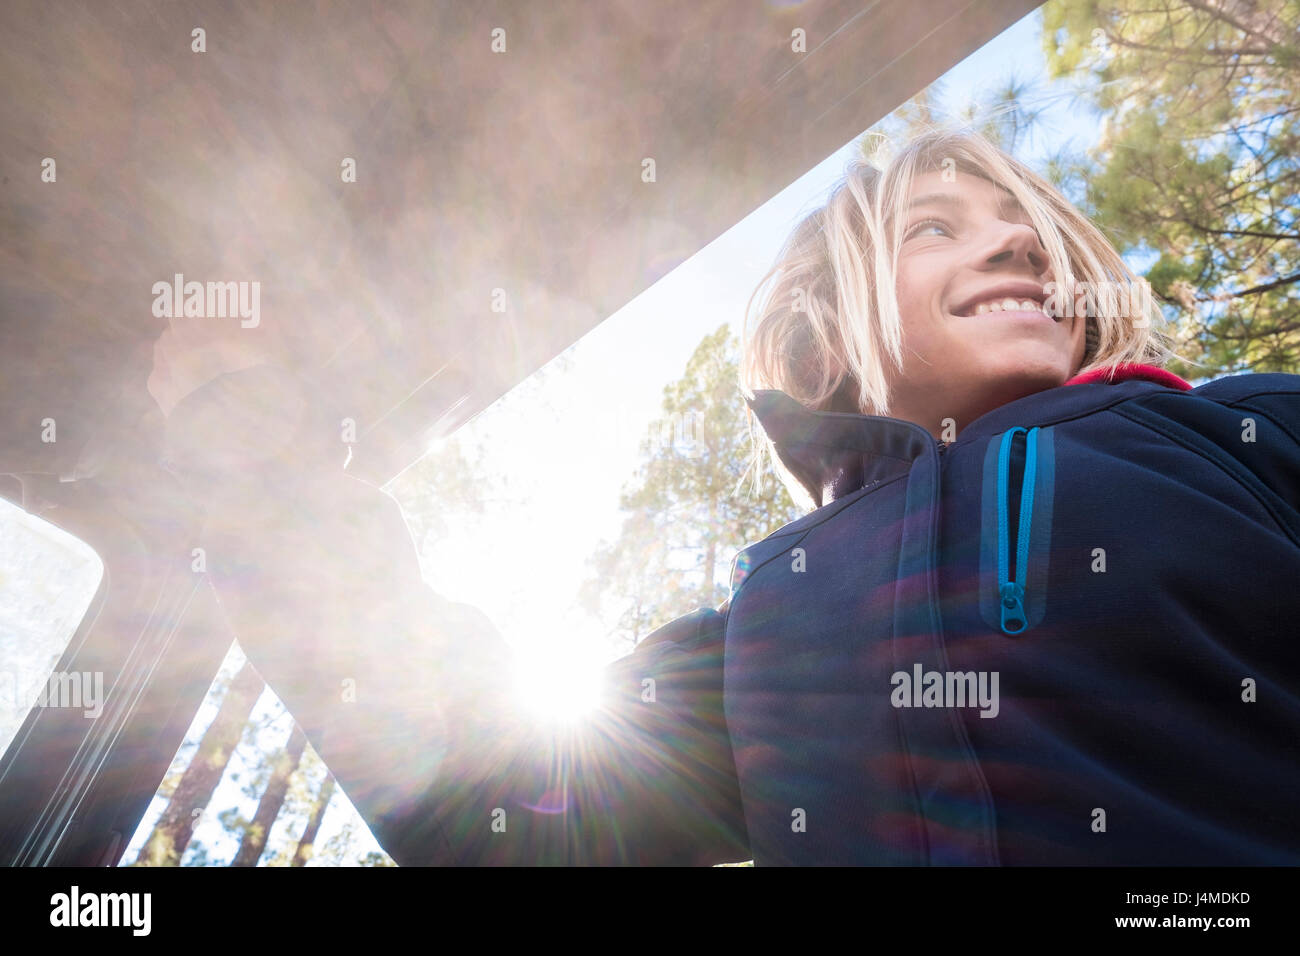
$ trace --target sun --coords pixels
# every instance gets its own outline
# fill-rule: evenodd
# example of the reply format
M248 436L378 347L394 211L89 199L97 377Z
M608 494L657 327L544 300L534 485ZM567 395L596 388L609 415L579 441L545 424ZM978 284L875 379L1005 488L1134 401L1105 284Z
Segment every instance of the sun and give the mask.
M564 648L516 651L513 679L515 699L522 710L541 720L559 723L573 723L594 712L601 699L603 668L589 656Z

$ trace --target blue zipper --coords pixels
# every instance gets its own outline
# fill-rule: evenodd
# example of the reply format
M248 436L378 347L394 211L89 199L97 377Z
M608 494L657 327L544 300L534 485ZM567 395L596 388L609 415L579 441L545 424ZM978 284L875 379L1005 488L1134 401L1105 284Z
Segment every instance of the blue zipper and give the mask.
M1035 480L1037 468L1037 427L1027 430L1021 426L1007 431L1003 436L999 451L997 492L998 498L998 586L1002 632L1011 635L1023 632L1028 624L1024 604ZM1018 433L1026 433L1026 448L1017 533L1015 577L1013 582L1008 564L1010 547L1009 540L1008 503L1010 460L1012 442Z

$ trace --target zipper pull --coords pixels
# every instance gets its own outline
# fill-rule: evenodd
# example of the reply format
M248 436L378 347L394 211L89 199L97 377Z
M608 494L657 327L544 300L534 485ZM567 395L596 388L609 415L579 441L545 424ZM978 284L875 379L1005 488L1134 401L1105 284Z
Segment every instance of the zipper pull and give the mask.
M1000 586L1001 626L1004 633L1011 634L1017 634L1024 630L1026 625L1026 617L1023 605L1024 589L1014 582L1008 581Z

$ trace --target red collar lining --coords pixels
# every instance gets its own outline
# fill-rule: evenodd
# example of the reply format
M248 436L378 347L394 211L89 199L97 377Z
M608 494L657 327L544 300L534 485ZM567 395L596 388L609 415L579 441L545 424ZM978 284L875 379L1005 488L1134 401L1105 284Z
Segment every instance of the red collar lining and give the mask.
M1162 368L1140 363L1121 363L1111 367L1095 369L1068 380L1064 385L1091 384L1112 384L1132 380L1145 380L1183 391L1191 390L1193 386L1182 378Z

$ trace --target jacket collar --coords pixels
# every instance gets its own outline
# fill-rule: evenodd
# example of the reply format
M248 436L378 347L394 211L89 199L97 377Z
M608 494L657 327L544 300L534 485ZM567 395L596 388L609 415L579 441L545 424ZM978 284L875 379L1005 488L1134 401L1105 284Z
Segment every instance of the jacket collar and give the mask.
M780 461L809 496L817 508L868 485L905 473L917 457L937 442L919 425L902 420L861 414L812 411L780 390L756 390L748 403L773 445Z
M818 508L867 486L906 473L917 458L939 445L939 441L915 423L887 417L811 410L779 390L756 390L748 403L772 442L780 460ZM990 411L962 429L955 445L987 438L1017 426L1041 426L1101 410L1145 391L1163 388L1189 390L1192 385L1166 371L1134 363L1079 376L1064 385L1031 395Z

